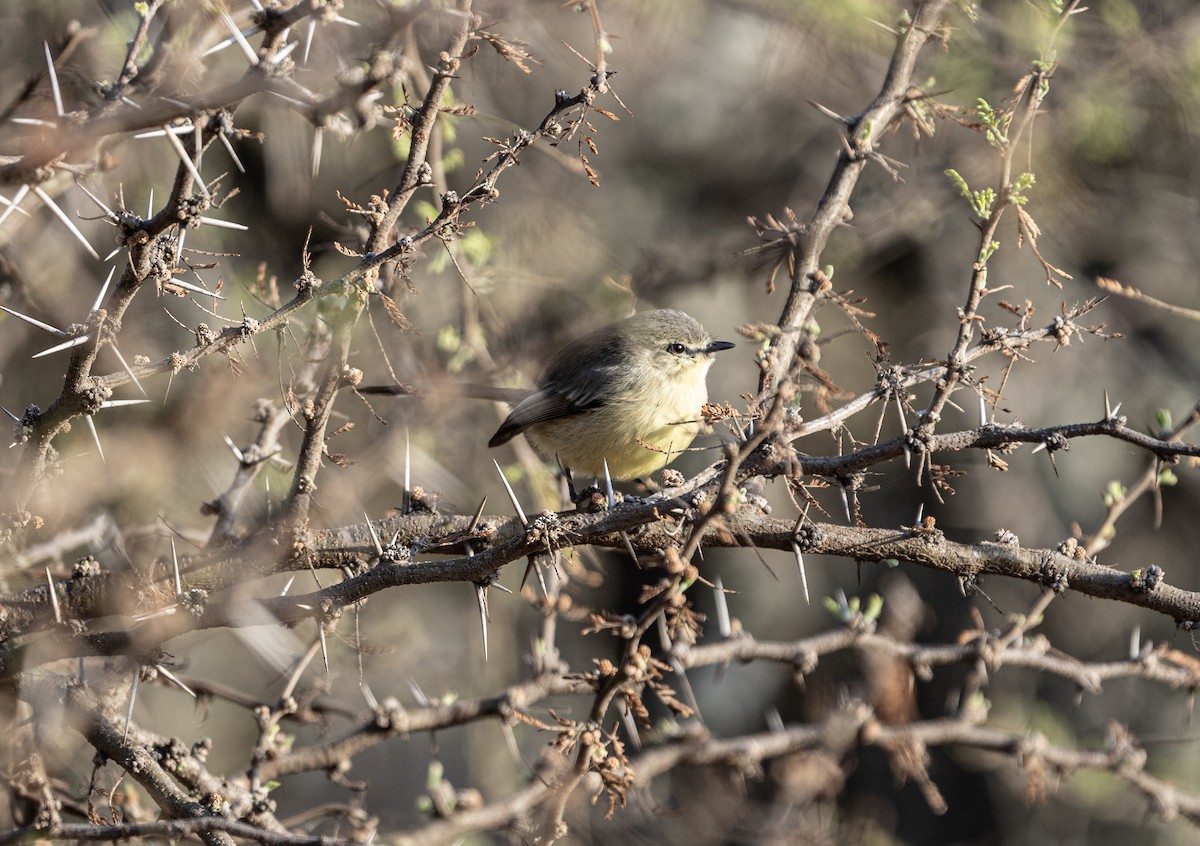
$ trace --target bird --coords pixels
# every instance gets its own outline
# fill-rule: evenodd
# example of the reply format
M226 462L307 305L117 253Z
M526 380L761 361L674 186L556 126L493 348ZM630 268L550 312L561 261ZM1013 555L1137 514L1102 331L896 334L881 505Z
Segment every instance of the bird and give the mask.
M573 472L620 481L641 478L660 470L686 450L704 425L700 413L708 398L706 378L716 353L735 347L734 342L714 340L696 319L677 309L657 309L638 313L595 330L568 343L549 358L530 392L483 386L458 386L459 393L486 399L501 399L512 403L511 411L487 444L497 448L523 433L542 455L556 459L569 475ZM357 388L361 393L408 393L397 386L370 386Z

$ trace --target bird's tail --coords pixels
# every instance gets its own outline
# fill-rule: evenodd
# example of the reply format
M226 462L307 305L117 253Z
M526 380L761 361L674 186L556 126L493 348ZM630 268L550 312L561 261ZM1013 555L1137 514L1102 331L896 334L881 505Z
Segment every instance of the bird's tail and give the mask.
M404 384L359 386L355 390L360 393L371 394L447 397L463 397L504 402L515 404L529 396L533 392L527 389L512 388L466 383L425 383L427 384L408 385Z

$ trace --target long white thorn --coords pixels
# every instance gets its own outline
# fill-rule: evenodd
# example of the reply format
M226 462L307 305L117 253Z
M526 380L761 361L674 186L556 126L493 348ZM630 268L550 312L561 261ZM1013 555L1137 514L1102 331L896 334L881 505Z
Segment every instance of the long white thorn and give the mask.
M368 514L364 510L364 517L368 529L371 536L376 553L379 557L383 555L383 548L381 542Z
M323 129L320 127L315 127L313 137L311 167L311 175L313 179L317 178L319 174L323 147Z
M192 159L176 135L172 133L168 132L166 136L186 170L190 173L195 180L198 188L204 197L209 197L210 193L200 173Z
M48 566L45 569L49 591L49 596L53 609L56 624L61 625L63 621L54 582Z
M476 596L482 627L482 637L484 660L487 661L489 656L488 633L488 617L489 619L486 591L486 587L482 585L475 585Z
M172 535L170 539L171 543L172 561L174 574L176 594L178 596L183 594L181 574L174 536Z
M249 227L246 225L234 222L222 220L206 216L200 216L199 220L204 224L241 231L248 231Z
M112 279L115 273L116 267L115 264L110 270L107 278L95 300L90 313L94 313L99 310L107 294Z
M225 133L220 133L219 137L227 151L240 173L246 174L245 167L237 155L231 143Z
M135 665L131 687L124 731L122 742L123 744L127 739L131 724L134 707L140 679L140 665Z
M271 56L267 61L268 67L277 67L286 57L292 53L299 44L299 42L291 42Z
M0 204L9 207L18 212L26 217L30 217L29 213L23 209L16 207L12 201L1 195L0 196Z
M227 12L221 12L221 18L227 27L252 66L259 65L259 58L255 50L249 43L246 37L247 34L253 34L259 27L252 27L246 34L239 30Z
M212 55L231 46L235 43L235 39L231 36L218 42L211 47L204 51L201 55L202 58Z
M155 665L156 669L161 675L194 698L197 698L197 694L172 673L161 665Z
M70 218L39 185L32 188L35 194L59 219L94 258L100 261L100 256Z
M810 604L809 589L806 574L806 570L802 551L798 543L793 543L792 547L796 560L803 588L806 604Z
M145 398L149 396L134 372L121 353L115 343L110 345L113 352L119 360L123 368L132 381Z
M13 199L7 206L2 214L0 214L0 226L11 215L13 211L18 210L19 205L30 189L29 184L22 184Z
M373 712L377 711L379 707L378 701L369 686L364 682L360 680L360 690L367 705L369 710Z
M38 358L42 357L87 343L90 339L90 335L83 335L71 339L46 350L33 355L32 358Z
M315 18L310 17L308 23L304 52L303 53L302 64L307 65L316 25Z
M768 729L773 733L781 733L785 731L785 725L777 709L773 707L766 712L765 719Z
M641 569L641 564L637 556L637 553L633 546L630 538L627 532L622 529L619 533L625 549L631 557L634 564L637 568Z
M521 765L525 765L525 759L521 751L515 736L512 726L509 721L500 721L500 726L503 734L506 747L514 763Z
M494 463L517 514L523 526L528 526L528 520L511 486L505 476L498 462L494 458Z
M102 201L81 182L76 181L76 186L80 188L107 216L117 220L118 217L115 212Z
M162 129L148 130L134 135L133 139L144 139L164 136L169 134L176 135L186 135L195 132L195 126L189 124L168 125Z
M47 42L44 41L44 50L47 63L52 92L57 114L61 118L65 113L59 83L50 48Z
M11 309L0 304L0 310L1 310L28 323L60 337L65 337L67 333L65 331Z
M89 428L94 441L100 456L103 463L106 463L106 461L93 417L88 415L84 418Z
M232 35L211 47L202 54L202 57L213 54L230 46L237 42L237 38ZM262 30L260 26L256 25L242 30L238 30L242 37L242 40L245 44L245 38L256 34ZM257 54L251 61L257 64Z
M484 496L476 512L471 521L467 530L468 533L475 531L476 528L484 512L487 500L487 496Z
M220 300L225 300L226 298L218 293L176 278L171 280L166 284L183 288L205 296Z
M402 510L402 514L407 514L411 508L411 447L409 430L406 425L405 430L405 445L403 475Z
M720 576L716 576L714 580L714 599L716 607L718 623L718 630L722 638L728 638L732 632L727 600L723 586L723 582Z
M410 691L420 708L426 708L430 707L430 702L427 696L414 679L410 677L407 681Z

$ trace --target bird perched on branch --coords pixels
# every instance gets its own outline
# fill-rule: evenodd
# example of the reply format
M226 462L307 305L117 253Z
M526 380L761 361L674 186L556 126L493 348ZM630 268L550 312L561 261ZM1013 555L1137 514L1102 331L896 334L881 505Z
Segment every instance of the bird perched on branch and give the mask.
M702 427L701 408L707 401L706 377L715 353L736 346L730 341L714 341L699 322L679 310L666 309L643 312L601 328L572 341L552 355L539 376L534 391L461 385L456 389L467 396L511 402L512 410L488 443L490 447L500 446L523 432L540 452L559 461L568 470L601 477L605 467L614 481L642 477L666 466L690 445ZM410 393L400 386L370 386L357 388L362 393Z

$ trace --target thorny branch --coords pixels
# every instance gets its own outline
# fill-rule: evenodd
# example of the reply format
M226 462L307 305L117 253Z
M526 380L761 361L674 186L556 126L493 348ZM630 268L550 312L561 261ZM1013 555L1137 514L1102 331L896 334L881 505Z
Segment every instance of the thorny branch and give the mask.
M820 258L831 232L850 218L850 198L862 172L878 155L876 147L902 112L904 104L919 93L914 91L912 81L918 57L929 41L938 38L943 16L951 0L929 0L919 5L909 25L900 35L880 93L862 114L844 120L848 137L840 152L833 173L810 221L794 233L794 242L779 245L789 253L786 257L791 279L788 297L778 321L780 332L773 342L767 367L760 381L760 395L769 398L779 394L791 370L802 335L800 329L817 302Z
M431 150L448 91L481 31L470 0L455 0L454 27L408 119L412 145L402 175L390 191L361 207L370 226L359 262L330 281L304 268L291 301L220 332L198 333L194 347L105 376L92 375L99 349L114 340L135 296L149 282L169 286L177 258L167 237L214 202L187 162L181 162L164 209L144 220L125 211L111 214L130 258L117 286L85 327L91 339L73 350L60 396L52 407L23 421L24 457L15 504L20 509L50 469L53 442L72 418L97 413L114 388L136 379L187 370L294 323L317 302L328 307L306 343L304 381L314 386L299 414L304 434L286 508L273 525L237 526L241 500L259 468L279 450L277 436L297 408L262 407L254 448L238 452L239 475L208 512L218 516L207 548L181 558L177 571L161 560L136 573L105 573L82 561L71 576L0 596L0 686L25 705L31 723L52 706L98 751L97 769L113 761L151 797L162 818L104 822L89 808L89 823L63 823L47 780L31 776L21 789L41 797L39 822L0 833L0 843L39 837L86 840L195 836L220 845L242 838L273 846L364 842L375 834L371 821L358 819L352 837L310 837L286 828L275 816L268 785L274 780L321 770L344 780L357 755L389 741L491 719L506 733L521 724L554 737L526 787L483 804L463 803L397 842L436 843L499 827L552 842L566 831L570 803L585 786L607 795L610 813L654 777L684 765L756 770L766 761L822 759L828 778L813 791L837 790L843 756L856 747L884 749L899 776L916 781L933 808L942 801L929 771L928 749L941 746L996 752L1017 763L1038 796L1059 776L1083 768L1112 773L1139 791L1164 818L1179 813L1200 824L1200 801L1145 772L1146 754L1122 728L1113 727L1106 750L1080 751L983 727L987 709L970 701L949 718L887 725L870 704L852 701L822 722L724 740L695 725L631 754L611 724L617 706L646 728L650 693L682 720L692 713L667 684L687 685L685 670L742 662L778 662L805 678L829 655L855 652L890 658L923 682L942 666L966 665L977 689L1007 666L1058 676L1095 695L1108 679L1131 678L1195 692L1200 666L1188 652L1149 644L1125 661L1085 662L1061 654L1032 630L1052 597L1067 590L1158 611L1187 631L1200 626L1200 595L1166 581L1173 562L1143 562L1128 571L1096 562L1099 545L1065 540L1055 549L1028 548L1004 530L989 540L951 540L932 522L890 528L773 518L747 490L762 480L783 479L794 491L819 479L848 488L856 474L902 457L927 474L931 455L981 449L1001 464L1021 443L1065 451L1073 438L1104 437L1132 445L1153 456L1154 466L1130 498L1153 488L1162 466L1200 455L1200 447L1180 440L1199 412L1173 431L1146 436L1106 407L1101 420L1035 427L989 423L954 432L934 431L955 390L965 385L984 394L969 365L986 354L1018 356L1037 342L1065 346L1073 335L1103 332L1076 322L1096 304L1080 305L1042 328L985 328L977 310L987 293L987 256L1005 209L1015 204L1011 161L1039 109L1048 66L1023 79L1001 149L998 201L985 218L954 345L943 361L881 369L877 387L819 417L805 421L794 406L804 322L832 287L818 268L828 235L850 218L850 195L868 163L891 167L877 146L910 104L927 96L912 85L917 59L929 40L942 40L948 0L925 1L901 32L881 92L861 115L841 119L847 134L830 182L809 223L786 227L775 245L792 281L764 366L755 407L760 425L707 470L682 483L642 499L627 497L592 511L544 512L537 522L415 508L365 524L325 530L307 526L336 399L362 377L352 363L352 329L388 265L404 276L423 242L453 240L469 222L468 213L497 200L499 179L531 145L563 141L608 87L607 39L596 2L589 5L598 53L590 79L576 95L561 92L536 128L491 141L496 148L466 189L441 192L439 212L421 229L396 238L399 217L418 192L435 184ZM80 661L78 675L61 674L53 662L102 656L132 665L136 678L178 684L164 649L183 634L210 629L317 624L307 661L345 613L389 588L445 581L471 582L484 598L504 567L589 547L629 550L654 583L634 616L592 613L593 626L618 638L616 657L576 673L556 655L555 623L566 617L559 577L545 590L541 649L533 676L488 696L404 707L395 699L374 702L341 735L289 749L277 733L283 722L325 721L335 716L295 692L307 664L296 664L277 703L259 703L212 683L194 685L201 697L220 697L257 715L259 737L248 772L226 778L208 772L203 748L149 733L90 686ZM771 642L743 633L701 643L689 593L702 578L701 549L745 546L827 555L858 563L903 561L952 574L970 591L987 575L1029 581L1044 589L1032 615L999 634L978 628L953 645L919 645L879 632L869 615L847 614L842 627L792 642ZM369 95L396 78L401 30L433 4L420 3L400 13L363 73L324 98L276 72L288 27L337 9L314 1L258 13L256 25L266 33L258 60L239 81L178 100L123 101L143 94L165 51L139 67L138 58L165 4L148 2L117 79L87 117L87 131L66 125L46 145L16 146L20 159L0 166L0 183L31 185L66 157L91 157L97 139L188 117L211 145L245 97L269 91L298 102L318 128L343 108L370 122ZM830 456L803 454L795 445L802 436L840 428L855 414L929 382L934 392L917 425L900 436ZM343 580L304 594L267 592L265 577L309 570L338 571ZM563 696L589 700L582 719L534 713ZM656 625L666 632L661 657L645 641ZM1124 499L1110 510L1107 527L1129 503Z

